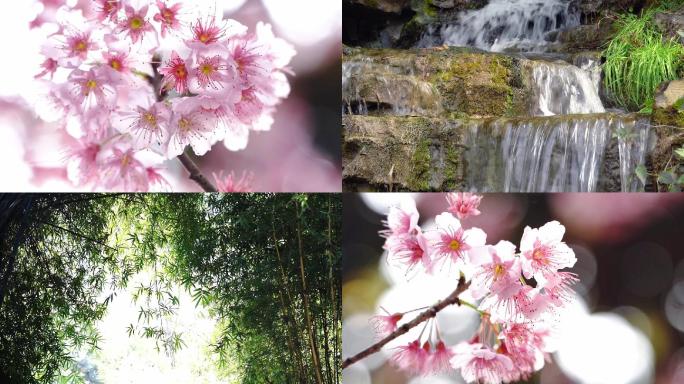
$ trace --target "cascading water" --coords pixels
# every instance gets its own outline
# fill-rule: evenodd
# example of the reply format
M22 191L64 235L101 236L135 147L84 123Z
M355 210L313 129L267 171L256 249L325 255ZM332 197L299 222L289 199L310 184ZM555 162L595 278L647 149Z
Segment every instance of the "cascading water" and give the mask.
M342 62L342 91L343 101L342 114L368 115L373 108L373 113L400 116L406 116L435 114L441 112L441 103L439 94L429 83L419 80L409 71L405 74L400 69L367 61L358 61Z
M637 120L638 121L620 125L616 131L619 141L620 174L621 188L621 192L638 192L643 186L636 175L636 169L645 162L647 154L650 148L651 138L651 133L649 121L647 119Z
M599 84L588 69L583 69L573 65L562 62L551 63L540 61L532 61L531 66L532 78L536 86L535 91L535 101L531 113L536 116L601 113L605 111L599 95Z
M456 17L455 21L436 26L431 26L426 34L419 43L420 48L445 44L452 46L468 46L490 51L498 52L510 50L521 51L543 51L547 43L546 37L551 32L580 24L580 14L574 2L570 0L491 0L486 6L480 9L462 12Z
M481 9L464 11L451 16L442 14L439 23L430 25L418 44L418 48L438 47L410 52L411 59L396 59L395 53L390 61L376 54L343 62L343 114L359 114L434 117L441 121L446 120L464 134L457 145L465 147L460 168L450 173L464 175L466 189L478 192L586 192L601 190L639 191L644 187L636 176L636 169L644 163L649 152L651 135L649 123L624 113L607 113L600 98L601 64L600 55L595 52L565 54L561 44L553 40L560 30L580 26L580 15L576 0L491 0ZM491 54L468 50L443 50L442 45L478 48L512 58L513 66L509 66L509 76L521 76L515 91L523 91L524 108L511 110L534 117L478 119L476 113L468 115L466 119L451 120L457 111L448 109L459 105L460 92L444 93L444 83L437 88L428 82L440 71L449 70L443 78L458 77L461 64L465 68L475 62L466 60L454 67L434 65L424 57L443 52L446 58L453 52L487 56ZM483 82L489 86L489 77L483 76ZM477 77L470 86L477 89Z
M466 167L466 185L469 190L481 192L589 192L596 191L600 178L607 176L601 174L604 156L613 133L623 131L635 133L640 137L638 141L628 137L619 137L620 159L620 178L624 191L636 191L640 186L632 177L637 164L643 161L648 141L648 125L630 118L607 114L582 116L564 116L511 120L503 119L472 122L467 127L464 140L467 149L464 156Z

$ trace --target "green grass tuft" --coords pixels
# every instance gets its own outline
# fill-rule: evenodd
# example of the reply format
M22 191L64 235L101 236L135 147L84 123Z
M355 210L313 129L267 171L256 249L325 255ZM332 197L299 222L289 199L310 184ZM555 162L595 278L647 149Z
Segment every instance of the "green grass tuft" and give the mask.
M617 32L604 52L605 61L604 68L604 82L615 102L621 106L633 110L638 110L652 103L656 87L664 81L676 79L684 72L684 47L673 39L668 40L663 38L662 34L656 27L653 21L655 13L683 4L681 0L675 1L665 1L658 6L644 11L641 16L629 14L620 16L617 22Z

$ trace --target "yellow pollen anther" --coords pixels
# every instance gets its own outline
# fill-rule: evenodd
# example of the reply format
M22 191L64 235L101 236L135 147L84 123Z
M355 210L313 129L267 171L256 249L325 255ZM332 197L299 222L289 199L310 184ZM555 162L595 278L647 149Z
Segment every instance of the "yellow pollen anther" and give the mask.
M130 155L127 154L123 156L121 160L121 166L123 167L127 167L131 162Z
M157 119L155 115L154 114L147 112L149 113L145 113L143 117L148 124L152 126L156 126L157 123Z
M214 72L214 68L211 65L207 64L203 64L201 68L201 72L205 75L209 75L213 73Z
M88 88L90 90L95 89L97 87L97 83L96 81L91 79L86 82L86 88Z
M143 20L137 17L131 19L130 24L131 29L135 29L136 30L142 28L143 24Z
M182 133L186 133L190 130L191 122L186 118L181 118L178 123L179 129L180 129Z
M174 17L174 16L172 12L168 10L164 10L162 13L162 15L164 19L167 23L171 23L173 21Z
M111 69L112 68L117 71L120 71L122 67L122 65L120 61L115 59L110 62Z
M536 249L533 253L532 258L536 261L542 264L546 265L550 262L549 261L544 252L540 249Z
M87 50L87 44L86 42L82 40L75 44L74 50L78 52L83 52Z
M210 37L208 34L204 33L200 35L199 40L204 43L207 43L209 41Z
M449 248L454 251L458 251L460 249L461 245L459 241L455 239L453 239L449 244Z
M504 266L500 264L497 264L494 270L494 277L495 279L501 276L505 271Z

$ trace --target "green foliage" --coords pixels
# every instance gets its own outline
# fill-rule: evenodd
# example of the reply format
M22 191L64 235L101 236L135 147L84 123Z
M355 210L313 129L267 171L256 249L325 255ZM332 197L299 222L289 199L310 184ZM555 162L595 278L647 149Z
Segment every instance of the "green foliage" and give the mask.
M678 78L684 69L682 62L684 58L684 47L674 39L664 39L661 33L654 24L653 17L657 12L670 9L683 3L679 1L665 1L654 7L645 10L641 16L627 14L619 16L616 25L617 31L603 54L606 60L604 66L605 84L615 102L624 107L634 110L638 110L653 104L654 93L658 85L665 81Z
M105 306L96 299L105 284L105 276L113 269L115 249L104 243L109 230L106 212L112 207L113 199L83 195L0 195L0 357L0 383L48 383L62 371L72 367L70 349L88 346L95 349L99 340L94 323L104 315Z
M180 281L184 281L198 304L207 306L223 321L215 342L215 349L222 364L227 364L226 356L238 360L243 383L315 383L319 375L322 383L338 383L340 379L339 361L341 329L339 283L339 233L341 209L341 200L330 195L274 195L251 194L247 195L206 195L199 206L194 202L178 199L174 203L175 220L184 230L175 232L172 241L175 270Z
M130 336L138 335L155 340L158 350L170 355L184 347L183 336L168 326L179 305L177 284L189 292L197 306L205 307L220 321L211 353L228 379L237 373L242 383L340 383L339 357L341 345L340 250L341 200L333 195L223 195L213 194L165 195L0 195L0 383L81 383L84 379L70 353L80 350L97 349L100 338L95 327L120 289L127 287L134 275L149 275L149 280L132 286L132 296L139 307L137 324L122 325Z

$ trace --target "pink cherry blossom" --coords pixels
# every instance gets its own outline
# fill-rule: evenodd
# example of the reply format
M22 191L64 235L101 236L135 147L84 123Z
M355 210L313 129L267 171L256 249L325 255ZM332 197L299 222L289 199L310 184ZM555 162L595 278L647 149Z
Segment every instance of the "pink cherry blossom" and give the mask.
M402 235L416 233L421 229L418 227L419 214L413 199L403 201L399 206L394 206L390 207L387 219L384 223L388 230L381 231L381 234L386 237L393 235Z
M498 295L501 298L508 298L517 293L522 287L521 280L521 267L520 260L515 255L515 245L506 241L500 241L497 245L483 247L473 250L470 254L472 263L477 267L472 278L470 289L474 298L481 298L488 294Z
M454 348L454 356L451 360L452 366L456 369L460 369L461 374L467 382L477 382L485 384L498 384L504 382L514 368L512 360L507 356L498 353L483 344L477 343L461 343Z
M42 71L38 74L33 77L38 78L40 78L48 74L49 74L51 79L53 78L54 74L58 68L58 61L54 59L50 58L47 58L41 65Z
M182 154L186 146L190 145L195 153L200 156L204 155L211 147L215 141L215 130L217 122L215 115L212 111L203 108L203 101L196 97L192 98L187 98L175 103L173 107L174 113L170 125L171 135L168 147L168 157L174 157Z
M122 123L120 130L125 133L129 133L133 139L134 146L141 149L148 148L154 143L160 145L166 141L171 111L164 103L155 103L148 107L136 106L134 111L120 113L120 119Z
M117 21L117 16L118 12L122 9L122 2L119 0L94 0L95 4L94 9L96 15L99 22L103 22L109 20L113 21Z
M159 71L164 77L163 87L167 89L174 88L178 94L184 94L188 89L189 72L186 63L186 61L181 58L176 51L173 51L170 59L165 66L159 69Z
M222 59L217 55L207 57L201 56L198 58L197 65L194 69L194 75L200 88L205 89L209 87L215 90L220 89L225 82L230 79L226 71L230 68L226 64L222 63Z
M253 175L245 172L242 174L241 178L238 179L234 172L232 172L226 177L223 176L222 170L218 175L214 173L214 179L217 186L219 192L230 193L249 192L253 192L252 181L253 183Z
M180 22L178 19L178 13L182 6L181 2L168 6L162 1L158 0L156 2L159 12L154 15L154 20L161 24L161 36L165 37L168 30L179 30L181 26Z
M416 340L404 346L396 347L397 351L391 358L391 363L401 370L416 374L422 374L425 366L428 362L430 358L429 349L429 343L425 349L425 346L421 346L420 340Z
M424 374L432 374L447 373L453 370L451 363L451 359L454 357L454 353L451 347L446 346L442 340L438 341L432 354L424 370Z
M449 206L448 211L452 213L462 220L468 217L480 215L480 211L478 209L482 197L471 193L450 193L446 196Z
M78 31L74 31L67 35L66 36L66 45L61 48L67 51L67 57L79 58L81 60L86 60L89 52L98 48L97 44L91 40L91 33L88 31L82 32Z
M124 150L115 147L111 149L111 153L107 158L103 159L103 171L102 178L104 187L109 190L128 190L147 191L149 188L149 182L147 170L140 161L136 158L134 150L130 148Z
M112 106L113 100L115 93L109 81L98 68L94 68L87 71L83 71L79 69L73 71L69 77L69 81L71 94L71 101L74 105L79 106L85 111L98 107L102 107L107 108Z
M443 258L459 265L462 265L470 250L479 247L484 246L486 241L486 234L480 228L463 229L459 220L450 213L442 213L435 218L438 230L430 234L431 243L433 250L433 261L436 265Z
M400 313L389 314L389 313L385 315L377 315L372 317L370 321L374 328L378 337L383 338L396 330L399 321L403 318L404 314Z
M97 160L101 149L101 145L90 138L85 137L76 141L73 148L67 151L67 175L70 180L76 184L81 185L88 185L96 182L98 178L98 167Z
M388 237L384 248L388 250L388 260L398 264L408 272L412 271L419 265L429 270L431 262L430 257L430 250L427 238L420 232L415 234L399 235Z
M126 33L134 44L140 41L144 38L145 34L152 33L152 34L156 33L154 29L147 19L148 6L144 6L138 10L135 10L132 6L126 5L124 9L125 11L125 17L120 22L120 31Z
M248 33L247 27L236 20L224 18L220 9L214 9L209 16L206 9L181 6L181 1L149 0L128 1L112 0L87 0L71 6L62 0L40 0L46 11L35 20L35 24L56 23L56 30L41 47L43 60L36 76L45 87L43 100L38 103L41 117L52 120L75 141L66 152L64 167L75 186L96 189L166 190L169 184L162 175L166 162L174 161L189 145L197 156L205 155L217 141L223 141L227 148L234 151L247 149L251 131L265 131L271 128L276 107L289 93L288 64L295 52L291 45L273 35L270 26L258 22L255 31ZM221 174L214 179L221 191L251 191L253 176L244 173L240 179L233 173L225 177ZM158 35L165 37L178 31L165 40L162 48ZM181 21L186 17L197 22L187 24Z
M541 272L554 272L560 269L572 267L577 262L573 250L561 241L565 231L565 227L556 221L552 221L537 229L526 227L523 234L520 247L522 254L522 269L526 278L531 278L535 275Z
M554 317L574 299L573 287L579 280L575 273L557 270L574 265L574 254L567 255L569 248L561 241L565 229L556 221L537 229L526 227L519 254L514 243L502 240L495 245L486 245L486 232L476 228L464 228L456 216L460 212L465 216L475 210L482 197L451 194L447 201L474 202L466 208L458 208L435 216L436 229L424 233L418 225L419 214L412 199L390 208L384 230L379 233L384 237L388 263L397 263L409 273L421 266L427 273L419 277L426 279L434 278L430 273L441 260L453 262L459 266L461 278L469 284L459 296L455 304L476 310L481 321L478 330L469 341L451 347L441 339L437 322L428 327L436 314L424 311L428 318L418 339L397 349L391 361L400 369L414 375L428 375L460 370L461 375L468 383L508 383L528 379L543 367L552 350ZM374 316L371 320L381 338L394 331L405 314L389 312L383 309L386 314ZM431 300L427 306L416 310L439 311ZM529 263L529 255L540 250L542 256L532 257L537 264ZM525 262L532 266L531 273L525 274Z
M245 26L234 20L217 20L214 16L209 16L204 19L198 18L195 22L191 24L192 39L186 41L186 45L193 49L200 50L204 50L214 46L219 43L221 43L225 40L245 33L247 29Z
M530 323L511 323L504 326L499 337L501 343L500 352L509 357L513 363L515 369L511 372L506 381L514 381L527 380L536 371L543 367L547 350L545 340L549 335L548 330L540 330Z
M558 272L544 275L544 281L539 283L543 285L543 294L547 296L552 304L558 307L561 307L573 300L574 296L574 291L572 288L579 280L576 274L569 272Z

